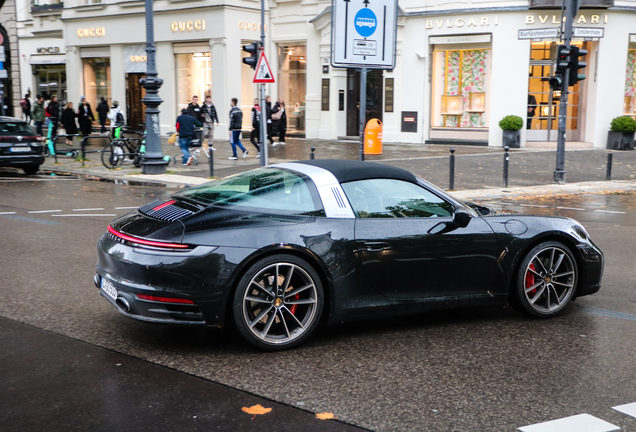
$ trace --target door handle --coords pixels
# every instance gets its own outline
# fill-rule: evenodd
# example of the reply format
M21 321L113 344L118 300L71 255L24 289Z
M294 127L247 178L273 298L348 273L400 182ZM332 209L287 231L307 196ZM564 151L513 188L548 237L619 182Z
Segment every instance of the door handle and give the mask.
M390 244L386 242L360 242L364 249L368 251L379 251L386 250L391 248Z

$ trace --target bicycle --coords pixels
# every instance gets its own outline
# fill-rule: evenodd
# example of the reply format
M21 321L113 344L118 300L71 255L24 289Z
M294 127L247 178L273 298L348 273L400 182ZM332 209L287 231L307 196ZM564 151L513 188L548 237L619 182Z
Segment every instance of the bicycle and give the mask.
M192 158L195 165L199 164L197 156L200 156L202 152L208 159L210 158L209 154L209 150L202 148L202 128L195 128L193 138L189 146L189 153ZM183 158L183 152L181 151L172 157L174 166L178 164L179 158ZM174 134L176 132L169 132L168 135ZM178 137L177 140L178 143Z
M113 169L128 160L132 161L133 165L138 168L141 167L141 161L142 157L145 153L145 138L146 132L133 131L128 129L124 130L124 126L117 126L114 130L114 134L115 139L105 146L101 153L102 164L108 169ZM122 137L123 132L133 133L143 138L132 138Z

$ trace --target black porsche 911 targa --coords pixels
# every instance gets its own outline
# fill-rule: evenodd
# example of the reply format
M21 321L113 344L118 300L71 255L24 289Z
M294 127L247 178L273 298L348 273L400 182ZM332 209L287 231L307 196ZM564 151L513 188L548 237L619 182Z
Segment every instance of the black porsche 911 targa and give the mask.
M233 321L243 338L261 349L278 350L293 347L307 338L321 321L332 323L365 318L418 313L436 307L460 307L511 303L517 310L535 317L550 317L560 312L572 299L599 291L604 264L603 255L581 224L570 218L499 214L481 206L459 202L431 184L402 169L376 163L340 160L314 160L274 165L238 174L179 192L166 201L156 201L112 222L99 241L95 282L103 296L125 316L148 322L221 327Z

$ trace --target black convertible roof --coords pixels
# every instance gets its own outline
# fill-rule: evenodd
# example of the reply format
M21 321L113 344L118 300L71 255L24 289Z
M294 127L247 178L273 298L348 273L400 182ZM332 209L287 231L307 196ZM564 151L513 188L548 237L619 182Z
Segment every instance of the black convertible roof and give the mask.
M337 179L341 183L366 179L384 178L404 180L413 183L417 182L416 176L410 172L406 170L388 165L371 162L348 160L325 159L319 160L310 160L293 162L319 167L331 172Z

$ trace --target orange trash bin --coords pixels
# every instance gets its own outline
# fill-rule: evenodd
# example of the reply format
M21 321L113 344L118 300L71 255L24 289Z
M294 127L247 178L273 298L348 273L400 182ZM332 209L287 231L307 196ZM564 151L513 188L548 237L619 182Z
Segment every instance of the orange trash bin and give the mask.
M364 155L378 155L382 154L382 122L377 119L371 119L366 125L365 129L364 140Z

